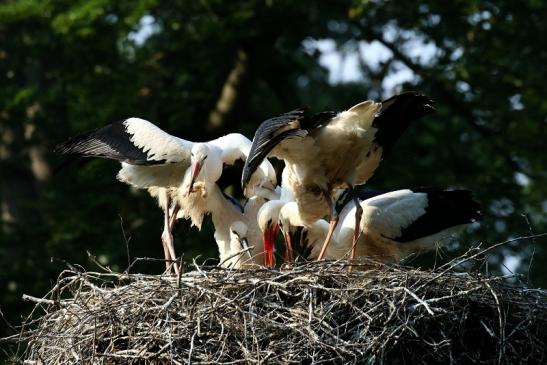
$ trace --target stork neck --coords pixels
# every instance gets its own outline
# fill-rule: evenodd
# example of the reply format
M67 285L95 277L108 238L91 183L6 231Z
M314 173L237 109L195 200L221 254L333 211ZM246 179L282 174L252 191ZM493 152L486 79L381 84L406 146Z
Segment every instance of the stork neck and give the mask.
M229 225L237 220L242 220L242 214L240 210L229 201L225 197L217 185L213 183L213 188L208 189L210 195L207 200L207 209L211 214L213 223L216 231L225 231L229 234Z

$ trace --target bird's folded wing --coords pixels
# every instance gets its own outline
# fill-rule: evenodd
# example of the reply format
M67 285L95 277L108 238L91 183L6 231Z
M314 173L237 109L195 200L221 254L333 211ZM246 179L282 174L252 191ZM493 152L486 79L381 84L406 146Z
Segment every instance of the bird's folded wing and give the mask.
M365 223L368 229L373 230L385 237L398 242L410 242L433 235L444 230L470 223L481 218L480 205L473 200L469 191L462 190L418 189L394 191L365 200L361 204L366 215Z
M373 231L387 238L396 240L401 237L404 229L410 226L418 219L426 213L427 203L427 194L423 193L416 193L407 189L393 191L364 200L361 204L363 211L364 218L360 223L366 225L365 230Z
M56 146L55 151L62 154L68 154L79 155L83 157L99 157L117 160L132 165L157 165L183 162L189 159L193 143L171 135L149 122L139 118L130 118L125 120L116 122L95 130L74 137Z
M427 196L427 204L425 208L425 213L413 220L410 225L403 228L400 235L394 239L400 242L408 242L435 234L450 228L465 225L482 219L481 210L479 203L473 200L471 192L467 190L416 189L412 189L415 195L421 194Z

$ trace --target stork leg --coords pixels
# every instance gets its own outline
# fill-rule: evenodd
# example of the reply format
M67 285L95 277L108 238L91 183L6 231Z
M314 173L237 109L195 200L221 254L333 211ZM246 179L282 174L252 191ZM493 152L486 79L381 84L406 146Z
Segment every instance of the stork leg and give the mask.
M166 272L169 273L171 272L171 266L170 261L171 259L169 247L169 234L168 230L169 224L169 209L163 209L164 213L164 228L161 237L162 242L164 250L164 255L166 268Z
M164 229L162 233L161 237L164 254L166 268L166 272L169 272L170 268L169 264L170 256L167 240L167 238L165 234L165 228ZM168 212L167 213L164 209L164 221L165 222ZM165 224L166 223L164 223L164 228Z
M176 260L177 258L174 247L173 229L180 206L174 201L171 210L170 208L168 230L170 239L170 243L169 247L170 257L172 261ZM179 276L180 268L177 262L172 262L172 266L176 275Z
M351 259L355 259L356 249L356 245L361 233L360 228L360 223L362 216L363 210L354 188L351 184L348 184L350 190L352 195L352 198L356 208L355 217L355 223L353 239L351 255Z
M353 239L350 259L352 260L355 259L356 253L356 245L361 233L360 227L360 223L363 211L353 185L348 183L356 209L355 216L355 223ZM352 271L352 266L350 266L348 271Z
M336 208L329 191L323 191L324 198L329 206L330 212L330 216L329 229L321 250L317 259L318 262L323 259L325 255L329 243L336 227L339 219L338 212L337 213Z
M163 189L161 193L164 194L163 198L164 204L163 208L164 212L164 229L162 235L162 241L164 245L164 254L167 249L167 254L165 255L167 272L171 274L171 270L174 270L175 274L178 275L179 271L178 265L172 261L176 259L176 257L174 249L172 231L171 233L172 225L172 219L174 223L174 219L171 213L171 200L166 189Z
M179 210L180 210L180 206L179 205L175 203L170 213L169 228L170 231L172 232L177 215Z

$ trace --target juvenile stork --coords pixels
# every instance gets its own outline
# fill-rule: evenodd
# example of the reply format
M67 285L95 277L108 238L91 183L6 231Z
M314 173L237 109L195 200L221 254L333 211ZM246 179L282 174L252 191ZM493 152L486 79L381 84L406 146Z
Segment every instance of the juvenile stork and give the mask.
M337 189L346 187L350 189L357 207L355 221L357 226L362 212L353 188L358 184L364 184L373 174L385 155L389 152L395 142L412 122L434 111L433 101L424 95L413 92L407 92L392 97L380 103L369 100L360 103L341 113L325 112L310 116L306 115L304 109L298 109L279 117L267 120L260 125L255 134L250 154L245 164L242 179L242 186L245 187L262 161L269 155L284 160L289 173L289 185L294 194L302 222L305 226L309 226L319 219L329 214L330 220L328 233L318 257L319 261L324 257L330 240L338 221L338 217L333 196ZM357 242L359 231L356 225L353 243Z
M361 219L358 223L361 234L355 246L352 244L355 233L355 205L352 200L340 211L340 223L334 233L331 244L326 251L325 257L329 259L338 259L347 258L354 249L353 257L369 257L385 263L390 262L397 262L402 258L411 254L433 249L439 245L446 239L458 233L468 224L481 219L480 205L472 199L471 193L467 190L405 189L381 194L374 192L367 194L372 197L360 202L363 213ZM280 224L284 232L293 241L298 255L306 259L315 259L320 253L321 244L328 233L329 225L325 220L317 220L311 226L305 227L299 216L299 209L295 203L287 203L280 212Z
M202 180L213 184L220 178L224 164L230 165L239 159L245 160L250 152L251 141L243 135L234 133L206 142L193 142L170 135L150 122L139 118L129 118L74 137L58 145L55 150L59 153L76 155L84 157L98 157L120 161L122 166L117 175L119 180L135 187L148 190L152 196L156 197L164 213L164 226L162 241L167 265L176 259L171 231L180 206L172 201L180 193L187 194L192 190L196 180ZM260 164L258 176L250 183L252 193L256 189L274 190L276 181L275 172L269 163ZM174 265L175 273L179 269Z
M205 183L200 181L196 183L195 189L185 196L186 203L190 208L190 213L197 206L202 213L200 217L192 216L192 221L200 224L204 214L210 214L215 229L214 238L218 246L220 263L222 267L238 268L245 265L263 262L263 248L256 220L256 212L265 198L253 197L243 206L235 199L223 193L216 183Z

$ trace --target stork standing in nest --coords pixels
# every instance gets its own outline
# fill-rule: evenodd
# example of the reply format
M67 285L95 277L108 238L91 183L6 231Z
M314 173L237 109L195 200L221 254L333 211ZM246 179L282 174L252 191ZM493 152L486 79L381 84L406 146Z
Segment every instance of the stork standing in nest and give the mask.
M192 191L195 181L200 179L214 184L220 178L224 164L230 165L239 159L245 160L250 152L251 141L243 135L234 133L206 142L192 142L170 135L152 123L139 118L129 118L74 137L56 146L56 152L87 157L100 157L119 161L123 165L116 178L137 188L148 189L151 195L157 198L164 213L164 226L162 237L165 258L168 271L172 268L178 274L178 265L172 265L176 257L173 243L172 230L180 205L172 200L181 193L186 194ZM251 183L248 192L266 194L274 189L276 181L275 172L269 163L260 164L260 173Z
M330 216L329 229L317 260L324 258L328 245L339 219L335 207L334 193L337 189L348 187L352 193L356 208L353 248L357 242L359 232L358 225L362 211L354 190L355 185L364 184L373 174L386 154L390 151L396 141L412 122L434 111L433 101L426 96L413 92L407 92L390 98L382 102L364 101L341 113L327 112L307 116L304 109L295 110L280 117L267 120L260 125L255 134L251 150L245 165L242 177L242 186L245 188L256 170L268 155L284 160L289 173L289 185L293 191L301 219L305 226L309 226L326 215ZM350 256L355 257L355 248Z

